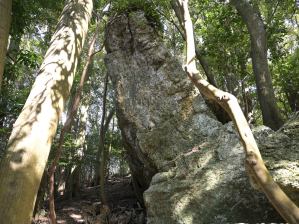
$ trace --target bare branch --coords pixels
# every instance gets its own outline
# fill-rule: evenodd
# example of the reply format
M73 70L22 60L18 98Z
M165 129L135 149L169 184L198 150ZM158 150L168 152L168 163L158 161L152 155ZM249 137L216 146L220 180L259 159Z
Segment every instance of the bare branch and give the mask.
M227 111L234 122L244 148L244 152L246 155L245 164L249 175L252 181L264 192L271 203L285 220L290 223L299 223L299 209L289 198L272 178L264 163L256 142L249 126L235 96L233 95L218 89L201 78L196 67L196 63L194 59L195 55L195 48L193 32L193 27L188 8L188 0L176 0L176 2L179 6L181 11L183 11L183 19L186 38L187 49L185 71L194 84L204 96L215 101L223 108Z

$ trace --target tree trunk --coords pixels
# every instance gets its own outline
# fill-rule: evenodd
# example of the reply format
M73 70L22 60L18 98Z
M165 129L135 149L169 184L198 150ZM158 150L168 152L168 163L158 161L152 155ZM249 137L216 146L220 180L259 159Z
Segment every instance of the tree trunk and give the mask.
M251 45L251 54L253 69L254 74L257 88L258 99L260 104L261 109L263 118L263 123L268 126L274 130L279 129L283 124L283 120L276 103L272 81L267 59L267 44L266 33L265 29L264 24L258 10L251 5L248 0L230 0L231 4L235 7L246 25L250 35Z
M65 182L64 197L69 200L73 199L72 198L72 173L74 169L73 165L69 165L66 167L65 178Z
M95 173L95 179L94 184L95 186L100 184L100 166L101 162L100 161L103 148L102 146L101 148L102 142L99 143L99 147L100 146L97 153ZM103 132L100 131L100 135L105 135L105 134L107 131L110 123L115 111L114 107L109 113L106 119L105 126L104 124ZM101 138L100 136L100 141L101 141L102 136Z
M210 68L208 64L201 52L197 46L195 46L196 59L200 62L198 63L200 63L209 83L216 87L217 87L215 77ZM232 120L231 119L225 110L218 105L218 104L213 101L211 101L204 97L205 101L208 106L212 111L218 120L223 123L223 124L228 122ZM184 40L186 40L186 34L181 30L183 29L184 31L183 23L183 19L181 16L180 8L177 4L176 0L172 0L171 3L173 9L179 21L180 26L179 26L173 21L172 21L181 35Z
M81 164L78 165L70 166L69 166L65 169L67 170L66 174L65 187L64 198L71 201L73 198L78 196L80 191L80 180Z
M80 194L80 176L81 168L81 164L80 164L76 166L73 170L70 177L70 182L68 182L72 185L67 188L71 189L71 192L69 192L69 195L71 195L71 198L76 197L78 197Z
M294 224L299 223L299 209L288 197L281 189L277 183L275 183L266 167L264 163L253 135L240 107L236 98L231 94L224 92L209 84L206 80L202 79L196 67L196 63L194 59L195 53L195 49L193 31L193 27L188 7L188 0L176 0L180 7L181 12L184 19L184 26L186 34L187 52L185 70L190 79L202 94L220 104L230 115L236 127L243 145L246 156L245 159L245 164L249 175L253 185L261 189L275 208L286 221Z
M37 214L38 214L43 204L45 199L45 195L47 191L47 174L45 171L44 173L41 180L40 186L38 192L34 209L33 216L33 217Z
M104 127L105 129L104 125L106 114L106 99L107 95L108 79L108 73L106 73L104 89L103 100L102 113L102 117L100 127L100 135L99 148L99 152L101 152L101 161L99 169L100 179L100 199L102 203L102 205L107 205L107 202L105 193L104 189L105 181L105 171L106 157L105 142L105 138ZM107 127L108 129L109 125L107 122L106 122L108 124ZM112 117L113 116L111 116L110 121Z
M1 91L2 83L3 79L3 75L5 63L7 49L9 34L11 22L12 1L13 0L0 0L0 47L0 93Z
M294 88L290 87L289 89L285 90L286 95L287 97L288 103L290 107L292 112L294 112L299 111L299 90L294 90Z
M94 47L96 40L98 30L97 29L91 41L88 51L88 55L81 77L79 85L76 91L75 97L72 100L70 109L68 112L67 118L62 129L59 137L57 150L55 156L55 157L49 169L49 209L50 207L49 215L52 224L56 224L56 219L54 199L54 186L55 180L54 180L56 168L62 153L63 146L64 140L65 135L67 134L71 127L75 116L79 107L84 84L88 77L88 68L92 61L94 53Z
M106 99L107 95L108 79L108 73L107 73L105 78L105 82L103 98L102 115L100 130L99 151L100 153L101 151L101 161L100 166L98 171L100 175L100 199L102 204L100 209L101 211L101 216L104 224L105 222L106 224L105 220L107 220L110 210L105 192L106 172L107 163L108 155L108 150L106 146L105 148L105 134L108 128L109 128L109 124L112 118L114 113L114 109L111 110L109 115L107 118L106 123L104 123L106 115Z
M92 11L92 0L68 0L64 9L51 43L30 94L20 115L14 125L13 130L8 143L8 148L6 152L6 156L2 159L0 167L0 218L7 223L30 223L36 196L43 172L47 161L53 138L56 132L58 121L71 88L80 53L82 49L90 18Z

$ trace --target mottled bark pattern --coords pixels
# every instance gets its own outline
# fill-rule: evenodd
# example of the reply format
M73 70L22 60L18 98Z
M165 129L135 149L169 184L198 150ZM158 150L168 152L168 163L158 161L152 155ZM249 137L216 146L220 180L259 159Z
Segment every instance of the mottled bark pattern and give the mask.
M0 218L9 224L20 223L30 223L36 196L48 157L52 142L56 132L58 121L70 92L80 53L82 49L90 18L93 6L92 0L68 0L64 9L56 30L44 59L33 87L21 113L14 125L12 133L9 139L8 146L5 157L2 160L0 166Z

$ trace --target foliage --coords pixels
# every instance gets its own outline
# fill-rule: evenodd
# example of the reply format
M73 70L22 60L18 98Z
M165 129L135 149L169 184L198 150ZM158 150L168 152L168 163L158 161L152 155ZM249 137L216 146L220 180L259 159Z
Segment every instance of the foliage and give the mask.
M256 88L251 64L249 35L245 25L237 13L235 9L223 1L219 1L201 0L200 2L192 1L191 11L194 22L196 38L201 50L214 74L219 87L232 93L238 97L240 104L244 107L243 97L245 89L253 104L253 109L254 119L256 123L261 123L260 110L257 101ZM289 115L290 110L288 108L286 94L283 86L284 80L288 80L288 84L291 89L298 91L294 77L296 68L291 66L283 66L284 63L290 65L288 61L292 58L293 51L297 48L296 43L298 39L298 22L296 22L296 9L293 1L289 0L285 1L272 1L265 0L261 1L252 1L255 7L259 9L266 28L269 53L269 59L276 96L284 103L279 103L280 110L284 111L285 116ZM293 78L285 78L290 76Z
M286 114L287 113L291 113L292 109L288 103L285 102L288 100L290 101L290 98L292 94L297 98L297 105L299 102L299 68L298 64L299 56L299 49L296 49L294 53L286 55L285 57L280 58L280 60L275 64L272 67L274 78L275 85L279 87L280 97L280 103Z
M112 6L112 11L117 13L124 12L130 13L131 11L135 11L139 10L144 11L146 17L152 26L157 28L162 31L163 27L163 26L161 22L161 16L158 12L158 8L161 7L166 7L170 1L166 0L158 1L157 0L153 1L149 0L114 0Z
M21 38L22 35L27 32L32 32L32 28L36 25L42 23L50 25L56 24L57 18L62 10L63 5L65 1L57 0L59 1L53 0L46 0L48 1L40 0L36 1L24 0L21 1L17 0L13 0L12 10L12 14L11 34L14 35L14 38Z
M245 25L236 11L225 1L199 0L201 1L190 1L190 8L194 24L196 41L201 52L213 73L220 88L233 93L237 96L244 110L245 105L244 94L252 103L253 119L257 124L261 123L261 114L257 100L255 83L251 64L249 35ZM9 47L7 60L4 75L3 89L0 100L0 149L4 149L13 124L24 104L36 76L37 71L63 7L64 1L54 0L45 1L13 0L13 19L11 29L11 46L14 40L17 47ZM282 1L278 0L251 0L260 11L267 31L269 55L269 61L276 95L280 101L279 106L287 118L291 112L289 101L290 93L299 96L299 84L298 15L293 0ZM59 165L66 166L82 163L88 166L95 166L99 139L99 122L102 115L101 107L102 103L103 79L106 70L103 60L106 52L102 51L95 55L94 63L90 67L90 78L84 88L85 97L82 104L89 107L87 121L85 125L86 133L86 142L81 146L76 145L77 130L73 129L66 137L63 155ZM147 18L153 27L164 33L164 42L174 56L180 56L185 44L173 22L177 22L170 5L170 0L100 0L95 2L95 12L100 15L113 15L122 12L129 13L136 10L143 10ZM111 161L123 161L125 157L119 129L115 125L114 130L108 130L105 145L110 148ZM79 80L87 52L84 50L80 59L80 63L71 93L74 94ZM102 22L99 29L100 38L96 46L96 51L102 46L104 37L105 23ZM109 87L108 100L108 107L111 108L114 103L113 92ZM88 38L92 36L95 31L95 16L90 27ZM109 12L103 12L103 8L110 4ZM56 143L54 142L51 158L55 152ZM84 159L82 160L80 152L84 148ZM81 122L79 115L76 121Z
M13 0L12 11L12 20L10 34L11 34L4 74L3 88L1 93L0 104L0 118L1 128L5 129L7 133L1 132L0 135L0 141L6 142L10 132L12 125L22 108L29 93L35 77L36 70L40 64L44 53L53 31L54 27L57 22L57 18L62 10L62 7L65 1L42 1L44 0L35 1L23 0L25 1Z

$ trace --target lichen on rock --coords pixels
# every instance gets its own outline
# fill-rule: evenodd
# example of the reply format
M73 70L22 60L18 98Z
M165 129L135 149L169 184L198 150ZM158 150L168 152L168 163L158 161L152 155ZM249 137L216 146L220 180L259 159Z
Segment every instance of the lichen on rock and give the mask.
M191 83L182 71L180 63L168 53L154 29L149 25L142 12L122 14L112 19L107 28L105 45L107 50L107 55L105 59L108 71L113 83L116 95L117 113L118 118L128 153L130 157L130 166L143 189L148 187L152 176L158 171L162 169L178 155L189 150L205 138L201 133L193 131L196 129L204 133L200 123L193 121L195 116L200 116L203 121L212 120L217 127L220 123L212 119L213 115L209 112L201 96L196 92ZM200 114L200 110L207 113Z
M105 44L107 52L105 62L114 87L118 118L136 188L141 196L144 191L144 199L147 212L147 223L222 223L251 222L281 222L282 220L262 193L251 188L245 171L243 150L238 137L231 122L223 126L209 110L201 96L195 89L183 71L180 62L170 54L157 33L147 20L142 12L138 11L127 14L120 14L111 19L107 27ZM298 119L294 119L279 131L274 132L264 127L257 128L255 132L260 149L267 165L277 181L293 199L298 200L299 165L298 160L299 139L298 135L299 131Z

